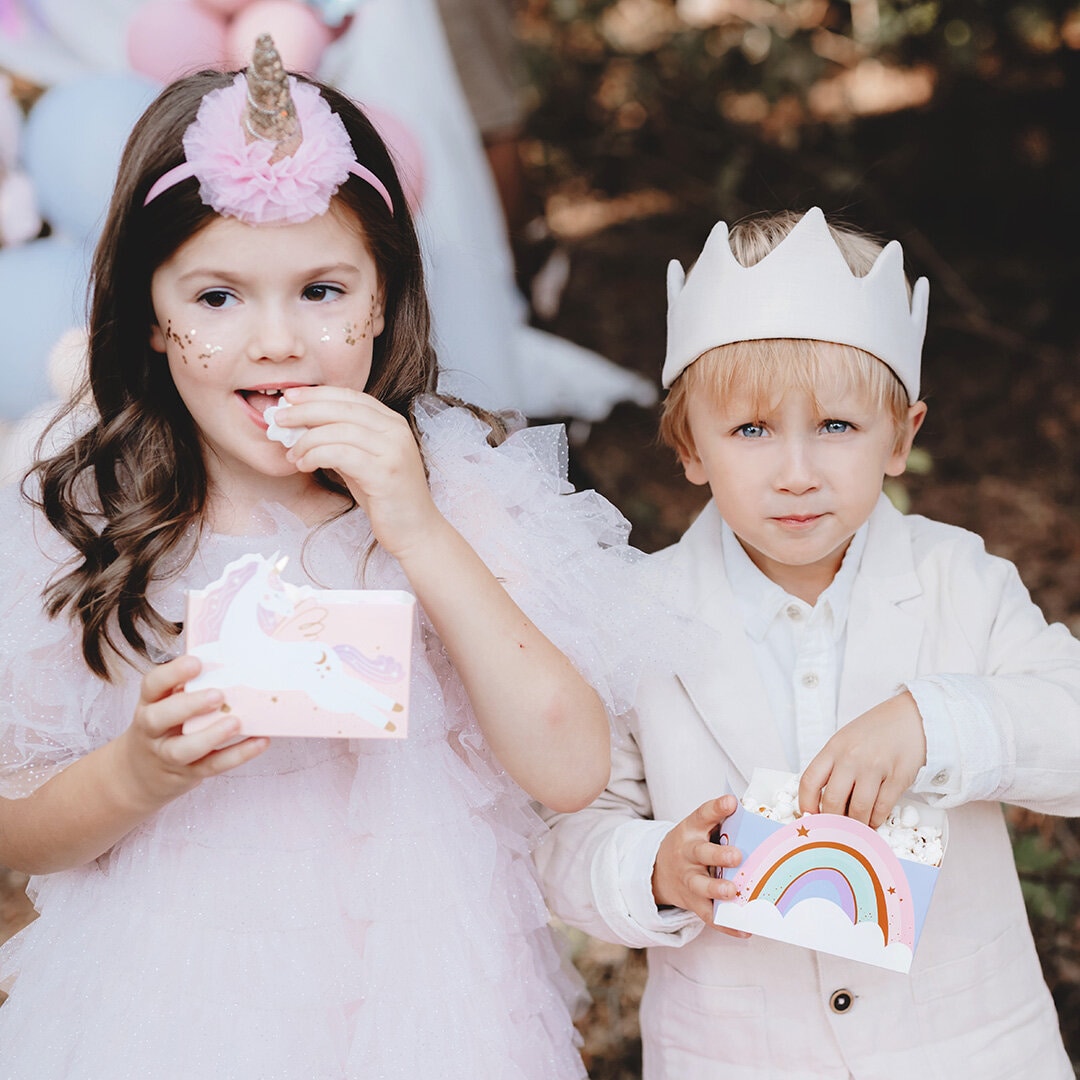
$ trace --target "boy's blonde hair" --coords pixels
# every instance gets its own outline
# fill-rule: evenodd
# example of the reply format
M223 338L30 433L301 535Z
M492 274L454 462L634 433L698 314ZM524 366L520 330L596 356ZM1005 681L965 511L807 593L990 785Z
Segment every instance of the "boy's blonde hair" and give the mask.
M910 402L901 381L887 365L869 353L851 346L813 340L777 338L732 343L708 350L681 373L672 386L663 405L659 433L661 441L681 454L695 451L687 417L689 397L705 395L711 402L721 402L737 391L763 409L777 400L786 388L804 389L816 401L818 387L828 385L865 394L867 402L891 415L897 432L896 447L902 446ZM783 212L746 219L731 227L729 238L734 256L742 266L753 266L776 248L803 216L797 213ZM830 233L854 275L864 277L871 270L884 247L876 239L848 227L829 223Z

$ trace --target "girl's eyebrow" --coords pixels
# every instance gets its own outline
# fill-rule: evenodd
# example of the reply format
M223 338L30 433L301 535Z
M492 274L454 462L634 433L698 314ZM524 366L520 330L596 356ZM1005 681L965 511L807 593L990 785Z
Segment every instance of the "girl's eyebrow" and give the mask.
M244 283L250 276L222 269L216 269L211 265L195 267L177 277L178 284L186 284L195 279L209 279L231 285ZM292 275L297 282L307 282L327 277L360 273L360 267L348 262L338 262L304 269L296 272Z

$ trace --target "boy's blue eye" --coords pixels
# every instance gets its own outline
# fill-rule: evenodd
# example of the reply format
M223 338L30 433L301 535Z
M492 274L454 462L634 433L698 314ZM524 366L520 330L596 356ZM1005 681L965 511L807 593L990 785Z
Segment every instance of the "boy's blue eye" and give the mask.
M740 426L736 432L743 437L752 438L757 438L762 437L765 433L764 425L757 423L748 423Z
M302 294L304 299L313 302L321 302L335 298L340 295L342 295L344 290L339 287L325 283L317 283L306 286Z
M235 297L226 290L214 289L202 293L198 298L199 302L211 308L223 308L230 305L230 301L235 301Z
M850 430L851 426L849 422L837 420L827 420L822 425L822 429L825 433L836 434L844 433Z

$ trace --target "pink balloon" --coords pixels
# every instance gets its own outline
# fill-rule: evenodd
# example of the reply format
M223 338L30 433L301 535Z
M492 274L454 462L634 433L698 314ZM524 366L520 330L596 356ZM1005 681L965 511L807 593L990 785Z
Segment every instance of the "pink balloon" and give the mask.
M197 0L200 6L210 11L212 11L227 17L233 16L247 4L250 0Z
M148 0L136 9L128 26L127 47L128 62L135 71L164 83L196 70L224 67L226 32L224 19L189 0Z
M247 66L250 62L256 38L263 33L270 33L287 70L312 74L316 72L323 52L332 39L330 30L311 9L295 0L257 0L243 8L229 24L226 45L226 55L229 66L239 69Z
M426 184L424 166L424 158L422 146L411 130L394 115L380 108L364 105L363 109L389 149L410 210L415 214L421 204Z

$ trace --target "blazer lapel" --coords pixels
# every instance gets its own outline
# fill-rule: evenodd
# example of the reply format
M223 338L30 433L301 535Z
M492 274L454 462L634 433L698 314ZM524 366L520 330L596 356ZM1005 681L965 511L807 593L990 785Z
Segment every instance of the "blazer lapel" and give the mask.
M852 595L847 628L847 642L838 697L838 722L844 724L896 693L902 685L916 678L924 625L921 584L917 576L907 527L902 515L883 496L870 519L866 548Z
M744 633L724 566L721 542L721 518L711 500L678 544L671 550L672 581L678 583L684 609L715 631L712 646L674 673L702 722L734 766L745 787L756 766L786 770L790 767L751 648Z

